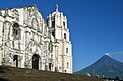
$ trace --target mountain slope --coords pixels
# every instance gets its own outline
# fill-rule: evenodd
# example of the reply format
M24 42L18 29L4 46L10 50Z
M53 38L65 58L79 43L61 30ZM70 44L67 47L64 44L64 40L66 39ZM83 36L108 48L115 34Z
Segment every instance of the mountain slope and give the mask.
M107 55L105 55L93 64L89 66L88 67L74 73L83 74L90 73L92 75L96 75L103 76L104 75L106 77L115 78L117 76L123 79L123 63L120 62L112 58Z

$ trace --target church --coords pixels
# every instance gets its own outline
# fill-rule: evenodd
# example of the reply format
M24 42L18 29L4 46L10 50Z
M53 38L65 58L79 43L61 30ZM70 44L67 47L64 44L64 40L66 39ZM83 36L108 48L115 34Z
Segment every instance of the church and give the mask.
M56 5L56 10L52 13L48 15L47 20L48 21L45 21L37 6L34 4L35 5L22 7L16 8L11 8L0 10L0 65L10 66L14 67L23 68L35 69L42 70L58 72L67 73L72 73L72 45L70 39L70 34L67 23L67 19L66 16L64 16L63 12L59 12L58 7L58 5Z

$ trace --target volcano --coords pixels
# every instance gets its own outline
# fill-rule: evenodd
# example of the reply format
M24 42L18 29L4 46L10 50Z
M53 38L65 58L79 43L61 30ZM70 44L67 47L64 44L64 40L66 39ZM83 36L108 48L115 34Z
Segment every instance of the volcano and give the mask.
M105 77L103 76L113 78L118 77L122 79L123 79L123 63L116 60L107 55L104 55L104 56L91 65L83 69L76 72L74 73L79 74L87 74L88 73L92 75L97 75L101 77Z

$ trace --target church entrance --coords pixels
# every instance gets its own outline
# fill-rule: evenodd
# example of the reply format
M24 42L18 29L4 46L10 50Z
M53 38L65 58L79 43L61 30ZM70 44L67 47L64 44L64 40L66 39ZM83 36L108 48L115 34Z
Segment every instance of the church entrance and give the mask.
M14 62L15 60L15 67L18 67L18 55L14 55L13 60Z
M35 53L32 57L32 69L39 69L39 56L36 54Z

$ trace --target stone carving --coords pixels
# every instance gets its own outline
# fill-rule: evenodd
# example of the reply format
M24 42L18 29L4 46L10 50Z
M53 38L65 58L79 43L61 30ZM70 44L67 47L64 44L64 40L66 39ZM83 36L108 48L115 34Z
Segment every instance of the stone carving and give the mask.
M19 22L19 14L17 10L15 9L11 12L13 12L12 17L16 19L16 22Z
M0 16L2 16L2 12L0 10Z
M35 18L33 18L31 24L32 22L32 27L38 30L39 28L38 29L39 25L38 20Z
M29 68L30 61L29 58L29 54L27 53L25 53L25 59L24 66L27 68Z
M47 31L48 33L47 29L47 26L45 26L44 29L44 35L47 36Z
M40 31L42 34L43 30L43 21L41 21L40 26L41 30Z
M10 25L11 27L10 22L6 21L5 21L3 25L3 32L5 40L8 40L10 36L9 37L10 33Z

